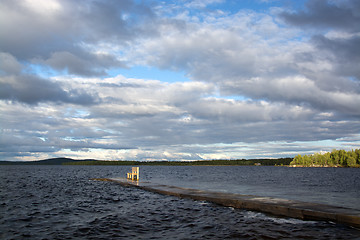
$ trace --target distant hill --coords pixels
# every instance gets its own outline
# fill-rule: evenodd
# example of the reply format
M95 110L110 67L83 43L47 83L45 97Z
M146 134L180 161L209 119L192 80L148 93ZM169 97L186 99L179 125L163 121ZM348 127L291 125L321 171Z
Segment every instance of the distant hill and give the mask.
M96 161L91 159L81 160L76 160L69 158L53 158L49 159L36 161L0 161L0 165L61 165L75 162L84 161Z

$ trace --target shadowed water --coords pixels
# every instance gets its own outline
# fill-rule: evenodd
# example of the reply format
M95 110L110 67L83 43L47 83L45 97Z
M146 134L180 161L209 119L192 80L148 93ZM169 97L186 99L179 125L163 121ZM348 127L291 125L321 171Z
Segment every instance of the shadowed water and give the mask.
M120 166L0 166L0 239L7 239L168 239L323 239L355 239L360 237L360 231L346 226L326 222L308 221L277 217L254 212L223 207L205 202L196 201L157 194L134 188L121 186L112 182L93 181L88 179L94 178L123 176L131 168ZM195 187L200 185L205 188L218 188L216 182L214 187L208 181L211 176L201 177L201 174L212 172L220 176L223 168L213 167L208 170L201 169L197 167L141 167L141 175L144 179L169 183ZM255 171L268 171L259 169ZM168 176L166 181L163 176ZM199 178L197 182L193 180Z

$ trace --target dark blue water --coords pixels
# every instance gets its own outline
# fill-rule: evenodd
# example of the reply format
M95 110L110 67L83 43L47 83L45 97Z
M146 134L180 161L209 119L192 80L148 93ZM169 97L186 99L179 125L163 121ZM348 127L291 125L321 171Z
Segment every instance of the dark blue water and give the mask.
M88 179L107 177L122 177L131 168L122 166L0 166L0 239L180 239L355 239L360 238L360 231L343 225L319 221L304 221L288 218L280 218L270 215L218 206L214 204L161 195L130 187L124 187L112 182L93 181ZM264 196L271 194L284 198L289 197L296 198L306 191L330 196L331 202L341 204L338 195L343 195L344 199L357 203L358 196L359 171L355 169L304 169L261 167L140 167L141 179L150 181L179 186L259 195ZM344 176L348 181L340 180ZM323 181L330 181L323 185Z

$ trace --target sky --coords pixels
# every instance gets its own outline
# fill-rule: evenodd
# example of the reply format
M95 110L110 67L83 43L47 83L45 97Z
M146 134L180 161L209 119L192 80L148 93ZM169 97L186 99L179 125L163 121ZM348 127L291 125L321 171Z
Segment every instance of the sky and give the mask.
M77 159L126 160L151 161L155 160L182 161L210 159L239 159L293 157L298 154L306 154L342 149L348 150L360 148L360 1L356 0L227 0L183 0L159 1L121 0L0 0L0 160L19 161L30 161L58 157L67 157Z

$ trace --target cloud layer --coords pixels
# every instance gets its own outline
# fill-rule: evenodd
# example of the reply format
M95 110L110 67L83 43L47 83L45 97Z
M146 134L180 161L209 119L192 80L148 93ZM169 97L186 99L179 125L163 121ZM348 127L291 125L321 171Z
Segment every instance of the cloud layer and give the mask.
M308 1L302 10L273 6L264 11L242 8L230 13L221 8L226 2L219 1L153 2L139 3L135 1L3 1L0 5L0 102L1 114L0 157L7 160L24 159L22 160L60 156L83 158L153 160L187 160L217 158L279 157L335 148L355 148L360 146L360 28L360 6L357 1ZM189 81L175 82L170 74L167 81L156 80L150 75L145 80L112 73L124 69L130 69L136 66L184 73Z

